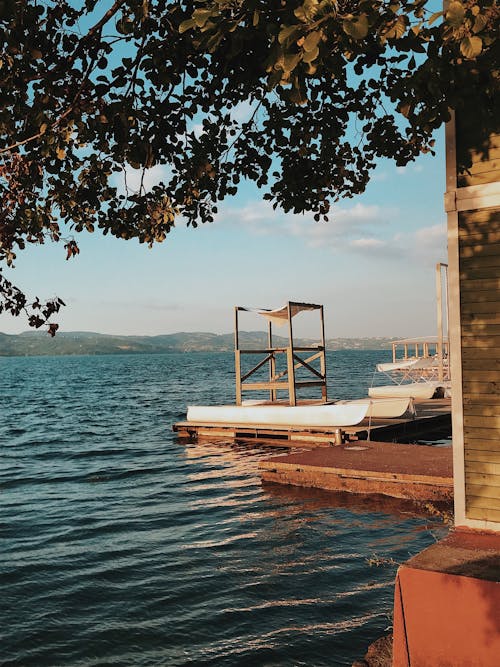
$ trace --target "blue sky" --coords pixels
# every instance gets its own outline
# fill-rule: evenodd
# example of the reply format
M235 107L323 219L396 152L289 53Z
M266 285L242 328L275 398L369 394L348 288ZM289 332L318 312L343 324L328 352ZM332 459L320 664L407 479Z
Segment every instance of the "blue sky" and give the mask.
M256 189L246 185L239 194L222 205L215 223L191 230L180 222L164 243L151 249L134 241L123 241L97 234L80 234L81 255L67 262L62 244L34 246L19 254L16 269L6 274L24 289L45 299L58 294L68 304L55 319L64 331L94 331L113 334L155 334L189 331L231 332L233 325L233 305L242 305L275 308L290 300L324 303L328 337L396 336L401 337L435 334L434 264L446 260L446 227L443 200L445 185L443 133L437 139L437 156L427 155L403 169L388 161L379 165L365 194L337 205L329 223L313 221L312 217L274 212ZM24 319L0 315L0 332L16 334L28 328ZM314 334L316 329L306 316L298 316L296 331L302 335ZM152 182L162 174L160 166L149 175Z

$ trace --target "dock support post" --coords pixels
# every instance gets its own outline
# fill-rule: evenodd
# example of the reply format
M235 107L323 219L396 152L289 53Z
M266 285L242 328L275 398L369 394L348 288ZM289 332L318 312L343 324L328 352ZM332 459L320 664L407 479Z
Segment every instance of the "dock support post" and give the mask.
M235 307L234 313L235 321L235 365L236 387L236 405L242 405L241 370L241 355L239 347L239 341L238 318L238 307Z
M324 310L322 305L320 309L321 327L321 339L322 353L320 359L320 368L322 379L324 383L321 389L323 402L327 403L327 388L326 365L325 331L324 322Z
M289 345L287 349L287 372L288 376L289 398L290 405L295 406L296 402L295 372L295 367L293 353L293 335L292 320L291 303L288 301L288 311L289 333Z
M271 383L274 382L276 373L276 362L274 354L272 350L273 346L272 341L272 324L270 320L268 323L268 346L269 350L271 350L270 354L269 365L269 380ZM271 402L276 402L277 394L276 389L270 389L269 393Z

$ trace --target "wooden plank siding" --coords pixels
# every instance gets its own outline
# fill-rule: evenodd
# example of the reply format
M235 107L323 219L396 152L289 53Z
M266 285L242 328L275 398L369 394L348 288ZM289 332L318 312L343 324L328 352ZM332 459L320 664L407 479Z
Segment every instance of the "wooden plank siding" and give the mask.
M465 511L468 518L473 520L497 522L500 518L500 291L500 213L497 208L459 212L458 248L460 276L460 299L463 418L465 472ZM500 180L499 161L495 158L488 161L481 160L473 165L468 176L458 181L463 187L493 181L477 179L496 177L492 180ZM497 134L493 141L500 145L499 138Z
M463 160L465 155L465 162L470 163L467 172L458 175L457 182L458 187L465 187L496 182L500 181L500 134L491 134L488 141L483 141L478 147L475 138L474 117L472 114L469 123L461 122L457 123L457 151L459 155L459 159Z

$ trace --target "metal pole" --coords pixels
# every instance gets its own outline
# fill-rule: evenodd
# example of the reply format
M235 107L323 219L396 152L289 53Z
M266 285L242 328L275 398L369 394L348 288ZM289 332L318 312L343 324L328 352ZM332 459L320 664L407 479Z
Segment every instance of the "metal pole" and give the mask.
M234 311L235 331L234 335L235 349L235 365L236 387L236 405L241 405L242 403L241 371L241 356L239 348L238 315L239 308L236 306Z
M295 406L296 404L295 371L293 353L293 339L292 316L291 302L288 302L287 307L288 312L289 334L289 346L287 350L287 367L289 391L289 401L290 405Z
M443 368L443 317L442 294L442 276L441 263L436 264L436 274L437 318L437 346L438 368L438 379L441 383L444 377Z
M275 377L275 366L276 362L274 354L272 350L273 346L272 335L272 324L270 320L268 323L268 348L270 349L269 370L269 381L274 383ZM271 402L276 402L276 390L272 388L270 390L270 398Z
M322 398L323 402L327 402L327 384L326 361L325 336L324 317L324 310L322 305L320 309L321 329L321 338L322 354L320 360L320 367L323 380L324 384L321 389L322 393Z

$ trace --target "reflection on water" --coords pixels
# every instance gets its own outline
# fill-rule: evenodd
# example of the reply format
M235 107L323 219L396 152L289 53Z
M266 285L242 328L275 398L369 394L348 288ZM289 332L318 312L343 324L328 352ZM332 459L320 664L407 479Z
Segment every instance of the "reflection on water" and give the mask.
M228 401L232 391L232 375L227 372L228 356L175 354L137 357L97 357L0 360L0 435L2 463L0 470L2 561L2 586L0 662L5 665L47 666L128 665L277 665L348 665L364 654L367 644L385 631L392 606L394 566L370 567L367 561L375 553L383 560L404 561L445 531L411 504L384 498L367 498L261 483L257 463L270 452L253 445L179 443L170 431L171 424L183 418L184 404ZM357 358L362 369L379 360L379 354L348 354L343 368L340 353L335 378L348 377L349 391L355 392L352 367ZM210 376L209 390L201 379Z

